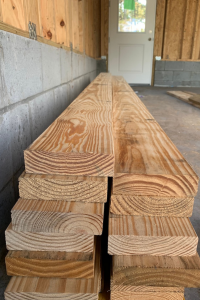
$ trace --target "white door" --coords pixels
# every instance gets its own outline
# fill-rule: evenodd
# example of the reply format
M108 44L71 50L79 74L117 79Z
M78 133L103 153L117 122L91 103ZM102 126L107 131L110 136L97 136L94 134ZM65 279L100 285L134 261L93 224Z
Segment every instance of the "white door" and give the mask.
M108 69L112 75L123 76L128 83L133 84L150 84L151 82L153 57L154 35L156 10L156 0L110 0L109 23L109 46Z

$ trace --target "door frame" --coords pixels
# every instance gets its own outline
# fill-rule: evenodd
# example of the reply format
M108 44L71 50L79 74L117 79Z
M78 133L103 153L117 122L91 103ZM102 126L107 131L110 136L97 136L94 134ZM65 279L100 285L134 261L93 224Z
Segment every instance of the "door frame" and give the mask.
M154 54L155 42L155 37L156 21L156 17L157 17L156 15L158 0L154 0L156 1L155 14L155 21L154 32L153 43L153 47L152 64L152 68L150 81L150 85L152 86L154 85L154 81L155 65L155 58ZM111 8L110 1L112 0L109 0L109 13L108 36L108 50L107 67L107 72L109 72L109 59L110 55L109 50L110 46L109 48L110 40L110 24L111 16L110 18L111 14ZM119 6L118 8L118 14L119 12ZM116 28L116 29L118 33L118 28ZM147 0L149 1L151 0Z

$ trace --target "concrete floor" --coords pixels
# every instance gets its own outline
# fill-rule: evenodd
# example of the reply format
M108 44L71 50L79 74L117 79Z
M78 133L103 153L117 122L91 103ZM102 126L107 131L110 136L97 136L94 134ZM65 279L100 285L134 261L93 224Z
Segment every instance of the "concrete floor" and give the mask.
M200 109L194 107L177 99L167 95L165 91L172 90L189 90L200 94L200 88L163 88L143 87L139 87L134 87L143 102L164 130L174 143L197 173L200 177ZM200 237L200 189L197 196L195 199L193 216L191 217L191 221L199 237ZM9 279L6 275L5 270L4 259L0 263L0 300L4 299L3 293L9 280ZM200 300L200 289L185 289L185 300ZM200 244L199 242L198 252L200 255Z

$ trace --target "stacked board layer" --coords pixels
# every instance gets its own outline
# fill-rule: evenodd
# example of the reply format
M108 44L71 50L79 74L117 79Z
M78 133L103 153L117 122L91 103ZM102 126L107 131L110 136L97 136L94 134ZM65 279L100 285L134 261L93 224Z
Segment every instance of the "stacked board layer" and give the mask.
M37 140L25 151L25 171L19 179L19 188L20 198L12 210L12 222L6 231L6 244L9 251L5 261L8 275L13 276L5 293L5 299L71 299L91 299L97 300L101 287L101 270L100 266L101 248L101 237L103 228L104 210L104 205L107 201L108 176L113 176L114 168L114 156L112 132L112 77L108 74L100 74Z
M199 287L200 259L197 253L198 238L189 220L193 210L194 198L197 194L198 184L198 177L191 167L131 88L122 77L113 77L113 132L115 161L109 220L108 252L112 257L111 284L111 299L159 300L163 299L170 300L183 300L185 287Z
M26 173L49 174L74 175L89 176L113 176L114 170L114 156L112 132L112 79L111 75L99 75L93 82L47 129L24 153Z

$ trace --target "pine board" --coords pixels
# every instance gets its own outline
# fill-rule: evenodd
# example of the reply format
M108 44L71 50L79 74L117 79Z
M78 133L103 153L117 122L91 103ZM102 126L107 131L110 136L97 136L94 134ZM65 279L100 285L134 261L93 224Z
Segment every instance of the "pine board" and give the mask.
M155 292L151 293L145 292L140 293L138 292L131 293L125 292L111 292L111 300L183 300L184 296L184 293L167 292L165 293L159 292Z
M143 256L113 256L113 265L112 282L112 286L118 286L118 292L121 286L127 288L127 286L148 286L167 287L171 289L171 287L184 287L195 288L200 287L199 277L200 275L200 259L197 253L196 255L192 256L184 257L177 256L177 257L164 256L158 257L152 257L151 255Z
M20 232L16 231L12 229L12 224L10 224L5 233L6 239L6 246L8 250L19 250L24 251L22 250L33 251L48 251L81 252L92 252L94 245L94 236L89 235L77 234L52 233L42 233Z
M100 289L101 276L100 263L100 252L98 251L96 256L95 263L95 277L91 279L75 279L69 278L65 279L55 278L24 277L12 277L6 289L5 294L5 300L47 300L51 299L68 300L83 300L81 299L97 300ZM100 248L100 245L97 247Z
M167 94L171 96L175 97L183 101L196 107L200 108L200 104L199 99L200 96L196 94L196 95L195 97L195 93L192 97L191 94L186 92L180 91L168 91Z
M104 209L104 203L93 203L71 202L59 201L37 200L25 200L20 198L15 205L11 211L12 215L12 225L14 230L19 231L57 233L77 234L100 235L102 234L103 225Z
M7 275L12 276L21 276L49 278L53 277L58 278L94 278L94 267L95 255L96 251L100 251L100 249L96 249L96 240L95 238L94 248L92 252L85 253L65 252L55 252L25 251L9 251L7 255L5 260L6 264Z
M108 253L111 255L148 255L161 256L165 255L170 256L190 256L195 255L197 250L198 238L188 218L158 217L136 216L118 216L110 214L109 221Z
M78 176L51 175L32 174L28 174L24 172L19 179L19 193L21 198L33 200L58 200L74 202L74 201L81 202L107 202L107 191L108 179L104 177Z
M193 210L194 198L190 197L183 198L169 197L142 196L122 195L111 195L110 213L118 215L131 215L154 216L163 216L168 217L172 216L177 217L191 217Z
M166 197L176 197L180 198L193 197L196 195L198 187L198 177L191 167L169 138L155 120L135 93L125 92L118 92L113 94L113 131L114 141L115 161L113 185L113 195L128 195ZM118 83L118 79L116 83L114 76L113 83L113 91Z
M114 168L114 156L112 130L112 102L108 102L106 106L102 105L102 101L93 92L90 98L87 94L87 99L83 97L84 103L83 105L80 97L71 104L30 146L24 153L25 163L25 168L27 173L47 174L72 175L97 176L107 177L113 176ZM112 90L112 86L101 85L102 91L105 87L109 94L103 98L103 102L111 98L109 90ZM102 80L102 75L99 80ZM90 104L92 100L93 105Z

